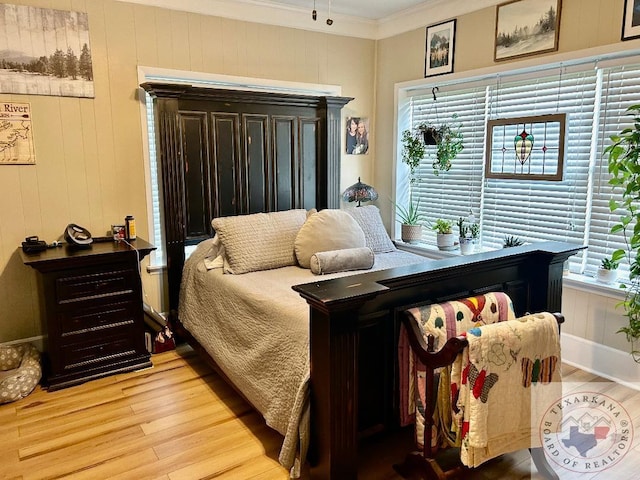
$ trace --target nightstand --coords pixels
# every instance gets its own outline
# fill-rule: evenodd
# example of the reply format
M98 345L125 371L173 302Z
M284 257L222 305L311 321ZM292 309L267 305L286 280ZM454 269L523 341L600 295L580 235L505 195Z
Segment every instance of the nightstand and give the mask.
M66 245L34 254L27 254L19 249L23 262L37 271L44 341L44 386L51 390L55 390L112 374L130 371L151 366L150 356L145 347L144 336L141 280L139 270L139 261L156 248L139 238L130 242L135 249L122 242L111 241L91 244L89 248L79 248Z

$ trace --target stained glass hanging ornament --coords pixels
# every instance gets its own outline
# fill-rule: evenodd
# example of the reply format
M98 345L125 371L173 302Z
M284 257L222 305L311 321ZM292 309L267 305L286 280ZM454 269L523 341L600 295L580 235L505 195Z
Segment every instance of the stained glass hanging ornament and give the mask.
M520 134L515 136L514 141L514 145L516 157L523 166L529 158L534 144L534 136L531 134L526 132L526 129L524 129Z

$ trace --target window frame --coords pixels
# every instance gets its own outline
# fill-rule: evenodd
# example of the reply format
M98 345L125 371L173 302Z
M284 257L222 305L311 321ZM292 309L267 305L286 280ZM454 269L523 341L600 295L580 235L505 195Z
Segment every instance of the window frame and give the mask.
M437 87L439 91L448 91L479 85L489 85L493 82L498 84L502 81L513 81L552 74L553 70L564 69L572 72L595 67L609 67L628 64L640 64L640 49L631 49L621 51L612 47L580 51L568 54L549 55L548 62L542 65L532 60L528 60L490 68L456 74L437 79L440 83L436 84L434 79L425 79L395 84L396 109L395 114L396 128L394 133L396 142L393 170L395 174L392 187L392 197L399 204L408 198L405 186L406 169L400 160L401 145L398 140L402 132L413 124L411 117L411 103L413 98L419 95L426 95ZM588 196L592 195L594 173L591 171L597 163L594 158L589 158L589 183L587 191ZM392 238L399 238L399 223L394 212L392 212ZM590 267L586 268L586 260L580 260L580 274L590 274ZM483 172L483 190L480 211L481 221L484 209L484 185L487 180ZM592 139L592 150L603 148L593 134ZM601 121L599 117L594 116L594 134ZM487 137L485 137L485 150L482 162L486 162ZM590 239L587 232L583 238L586 245ZM484 118L491 118L490 112Z

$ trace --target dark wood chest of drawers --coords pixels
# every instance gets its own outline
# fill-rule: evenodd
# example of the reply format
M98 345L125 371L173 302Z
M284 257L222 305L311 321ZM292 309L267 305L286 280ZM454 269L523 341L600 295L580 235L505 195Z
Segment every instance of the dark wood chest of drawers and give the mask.
M52 390L63 388L89 380L112 374L151 366L150 356L145 347L144 336L141 280L139 270L139 261L155 248L141 238L131 242L135 249L122 242L93 243L89 248L79 249L67 246L48 250L37 254L28 255L21 251L23 262L37 270L39 292L41 300L41 316L43 320L45 370L44 385Z

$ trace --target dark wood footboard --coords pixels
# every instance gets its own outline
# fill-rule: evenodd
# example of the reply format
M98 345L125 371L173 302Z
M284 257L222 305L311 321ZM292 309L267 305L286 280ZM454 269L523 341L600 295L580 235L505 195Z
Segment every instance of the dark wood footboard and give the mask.
M493 291L504 291L512 298L517 316L527 312L548 311L561 311L563 263L584 246L558 242L546 242L536 244L404 267L300 285L293 287L310 304L310 335L312 426L312 452L310 456L313 478L357 478L357 445L359 436L395 427L398 421L397 355L396 351L401 311L418 304L433 303Z

